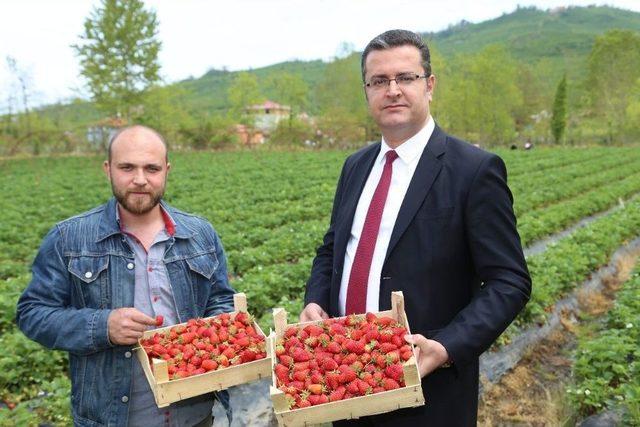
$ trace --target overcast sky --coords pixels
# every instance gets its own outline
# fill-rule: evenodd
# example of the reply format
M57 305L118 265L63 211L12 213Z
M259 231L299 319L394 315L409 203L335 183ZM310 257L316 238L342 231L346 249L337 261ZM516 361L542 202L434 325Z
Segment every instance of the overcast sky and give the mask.
M421 32L441 30L462 20L476 23L512 12L519 3L526 6L533 5L543 9L567 5L604 4L593 0L530 0L499 0L495 1L463 0L429 1L421 0L236 0L230 1L198 0L146 0L144 4L157 12L162 49L160 53L161 72L165 82L172 82L192 76L199 77L209 69L226 67L231 70L254 68L293 59L331 59L344 41L360 51L372 37L390 28L403 28ZM33 104L38 104L66 100L74 96L87 96L79 72L78 60L70 46L78 41L85 19L93 8L100 4L100 0L0 0L0 112L6 110L7 100L15 81L6 64L6 56L12 56L29 77ZM609 0L606 4L640 12L640 0Z

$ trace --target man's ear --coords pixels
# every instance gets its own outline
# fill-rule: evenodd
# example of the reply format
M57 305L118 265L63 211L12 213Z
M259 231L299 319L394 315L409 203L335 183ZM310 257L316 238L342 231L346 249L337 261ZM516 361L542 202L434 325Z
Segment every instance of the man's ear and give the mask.
M110 180L110 164L108 160L105 160L103 163L103 170L108 179Z

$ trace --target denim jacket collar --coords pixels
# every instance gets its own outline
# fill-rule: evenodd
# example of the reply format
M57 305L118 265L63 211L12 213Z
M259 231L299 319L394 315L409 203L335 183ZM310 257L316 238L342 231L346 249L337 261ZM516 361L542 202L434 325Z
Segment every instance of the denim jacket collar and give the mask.
M105 206L103 213L103 218L100 223L98 236L96 242L99 242L113 235L119 234L121 233L120 228L117 222L117 217L116 213L117 203L116 199L112 197ZM159 204L168 212L175 224L175 233L173 237L177 239L187 239L194 236L195 232L186 226L180 220L179 216L174 214L175 210L162 199Z

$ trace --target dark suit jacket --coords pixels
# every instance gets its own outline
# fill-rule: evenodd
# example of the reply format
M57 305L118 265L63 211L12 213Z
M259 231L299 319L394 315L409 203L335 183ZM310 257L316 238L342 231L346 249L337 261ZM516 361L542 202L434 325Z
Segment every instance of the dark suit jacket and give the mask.
M507 186L505 165L499 157L446 134L436 126L419 162L398 214L382 270L380 290L380 310L391 309L391 291L402 290L411 333L418 333L442 343L454 363L454 367L438 370L424 378L422 382L426 403L425 407L398 411L374 418L380 425L413 425L417 422L427 421L429 426L475 425L477 412L478 374L479 355L488 348L516 316L530 298L531 283L516 227L512 196ZM314 301L333 317L339 315L338 298L345 252L357 203L380 147L379 143L359 150L345 161L335 196L330 226L314 260L311 275L306 288L305 305Z

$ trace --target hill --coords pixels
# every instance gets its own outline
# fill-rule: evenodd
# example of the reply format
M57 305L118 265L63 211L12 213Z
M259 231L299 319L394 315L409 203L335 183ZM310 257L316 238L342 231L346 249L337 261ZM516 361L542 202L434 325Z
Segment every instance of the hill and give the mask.
M518 60L533 65L546 61L549 72L549 91L554 86L562 73L566 71L570 79L580 80L595 37L613 28L640 31L640 13L604 6L571 7L542 10L532 7L519 7L514 11L494 19L478 23L461 22L439 32L422 34L446 59L476 52L488 45L499 43L504 44L509 52ZM169 85L182 91L184 104L193 112L207 113L224 111L228 107L227 90L237 72L213 69L200 77L185 80ZM308 110L315 112L313 89L322 78L327 63L320 60L308 61L291 61L251 70L257 76L262 88L269 76L286 72L301 75L311 90L311 104ZM99 115L89 103L80 102L64 106L56 105L43 108L47 114L53 116L64 114L74 122L85 122L97 119ZM265 96L271 98L271 94L266 90Z

